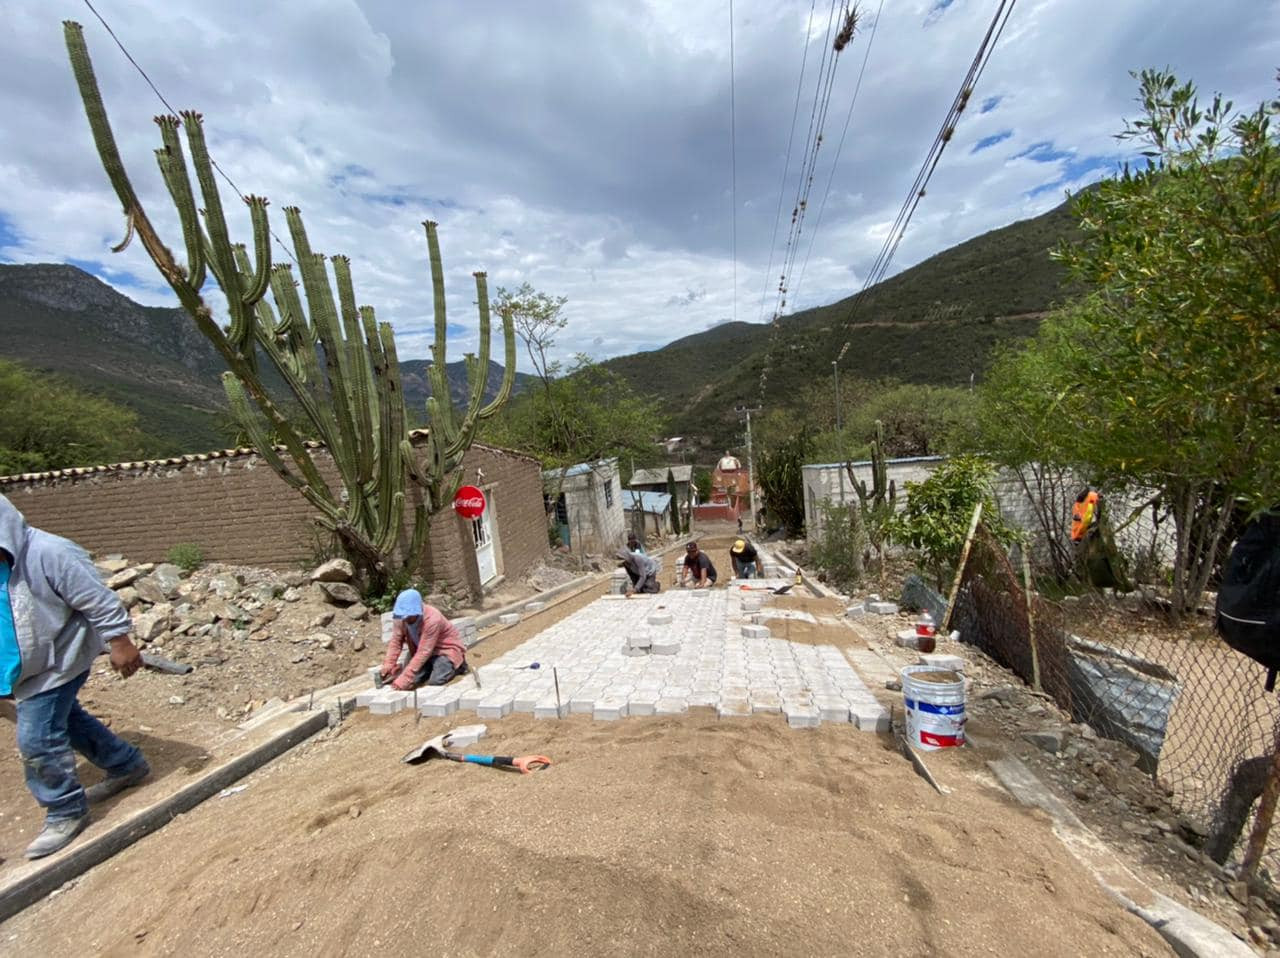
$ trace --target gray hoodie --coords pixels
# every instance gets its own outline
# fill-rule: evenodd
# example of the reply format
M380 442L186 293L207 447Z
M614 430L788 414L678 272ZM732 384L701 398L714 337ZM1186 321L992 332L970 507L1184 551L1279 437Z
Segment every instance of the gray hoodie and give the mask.
M7 553L12 566L9 595L22 666L13 694L19 702L64 684L86 671L108 640L130 633L132 620L116 594L105 586L86 551L71 541L31 527L8 499L0 494L0 549Z

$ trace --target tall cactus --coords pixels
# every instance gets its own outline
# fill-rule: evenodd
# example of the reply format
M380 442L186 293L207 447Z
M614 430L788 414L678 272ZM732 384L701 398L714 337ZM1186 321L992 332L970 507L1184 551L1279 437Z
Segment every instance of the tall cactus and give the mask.
M878 508L896 503L896 483L887 479L886 459L883 452L884 445L882 421L877 420L875 424L875 437L870 444L870 450L872 469L872 488L868 491L866 481L855 478L851 464L846 463L846 470L857 494L864 512L871 508Z
M391 326L377 321L372 307L356 305L348 258L313 252L297 207L284 208L306 305L289 264L272 264L267 199L247 196L252 232L252 253L231 239L198 112L156 117L163 145L155 152L159 168L177 211L187 255L186 267L179 265L154 228L134 190L117 149L80 24L66 20L64 33L72 67L101 162L123 206L128 231L117 252L136 236L203 335L214 345L229 369L221 378L233 413L269 466L316 508L318 523L335 533L346 550L375 581L383 581L399 566L418 561L432 514L448 505L460 481L458 468L481 420L494 414L509 397L515 369L515 335L511 319L504 318L505 372L497 397L483 405L489 363L490 319L485 273L475 273L480 319L480 355L466 354L470 401L461 417L452 405L446 374L446 321L443 271L435 222L425 223L434 297L435 341L430 376L428 449L422 464L409 441L398 361ZM258 367L260 354L281 377L333 460L340 485L336 490L321 473L306 441L265 389ZM227 300L228 325L219 326L200 292L210 272ZM183 129L203 208L198 207L178 128ZM401 539L406 506L413 508L412 532L406 549ZM427 497L408 490L411 480Z

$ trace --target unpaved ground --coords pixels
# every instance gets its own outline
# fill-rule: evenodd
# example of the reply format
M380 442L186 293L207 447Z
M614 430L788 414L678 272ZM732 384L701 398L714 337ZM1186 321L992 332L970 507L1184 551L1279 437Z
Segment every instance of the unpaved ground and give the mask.
M203 663L187 677L144 670L123 681L100 658L80 696L81 704L127 740L142 747L154 771L147 787L123 798L119 806L98 817L91 829L107 827L131 812L183 787L193 775L215 760L226 759L242 751L245 742L234 738L237 719L272 697L291 698L347 679L380 662L383 650L376 618L372 622L344 623L340 628L355 630L367 643L360 652L352 651L348 636L334 629L344 640L330 650L287 641L291 634L305 634L305 623L294 630L287 623L279 628L277 641L227 643L227 661ZM44 816L26 789L12 721L0 717L0 861L20 861L23 849L39 830ZM588 579L586 593L571 597L508 628L494 627L481 632L487 639L468 653L471 663L481 665L602 594L607 585ZM82 760L79 767L84 784L100 781L101 772Z
M776 716L724 721L698 715L595 723L584 717L555 722L516 717L495 722L476 750L549 754L554 767L528 777L448 763L404 767L397 757L448 723L357 715L340 728L251 776L243 793L205 803L0 928L0 949L15 954L345 955L350 954L587 954L1153 955L1170 953L1153 930L1121 910L1071 858L1041 818L1012 803L986 773L982 755L970 750L939 756L934 764L957 788L944 799L916 777L886 739L842 727L790 731Z
M1047 695L1036 695L1015 676L975 648L959 642L939 640L937 651L966 658L965 674L970 681L967 708L969 733L982 742L996 743L1018 757L1151 887L1212 919L1261 951L1280 954L1280 921L1274 901L1247 890L1230 871L1222 869L1198 848L1204 837L1197 824L1178 812L1171 790L1160 785L1135 766L1136 753L1120 743L1098 738L1086 726L1074 725ZM886 618L868 617L857 621L855 628L880 655L897 668L918 661L918 654L895 646L891 637L915 617L911 613ZM1025 739L1023 734L1051 730L1061 733L1062 751L1049 752ZM926 757L932 768L935 752Z

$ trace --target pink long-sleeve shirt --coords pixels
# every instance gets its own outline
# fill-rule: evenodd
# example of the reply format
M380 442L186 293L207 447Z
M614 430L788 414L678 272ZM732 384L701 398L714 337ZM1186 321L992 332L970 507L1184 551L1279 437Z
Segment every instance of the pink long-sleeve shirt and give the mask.
M411 650L411 656L404 671L414 678L420 675L428 660L435 654L442 654L448 657L456 669L462 665L465 657L465 650L454 627L438 609L424 604L422 621L411 627L402 619L394 620L383 667L385 671L393 673L404 645L408 643Z

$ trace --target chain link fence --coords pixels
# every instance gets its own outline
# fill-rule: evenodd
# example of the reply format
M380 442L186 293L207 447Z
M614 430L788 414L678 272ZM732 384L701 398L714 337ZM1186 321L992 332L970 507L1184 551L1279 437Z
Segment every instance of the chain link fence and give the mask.
M1206 830L1205 852L1221 863L1244 852L1280 739L1280 700L1263 689L1263 667L1234 651L1212 633L1210 616L1189 616L1179 625L1172 624L1160 592L1168 562L1172 526L1157 512L1123 543L1118 558L1129 593L1108 588L1055 599L1038 593L1033 579L1029 603L1026 588L1031 563L1024 569L1017 546L1012 555L980 525L975 536L952 620L966 640L1049 696L1075 721L1090 724L1100 735L1122 742L1138 753L1137 765L1165 786L1174 805ZM1262 863L1280 876L1280 842L1274 839L1262 851ZM1053 576L1046 575L1043 585L1051 595ZM1034 535L1027 550L1037 554Z

